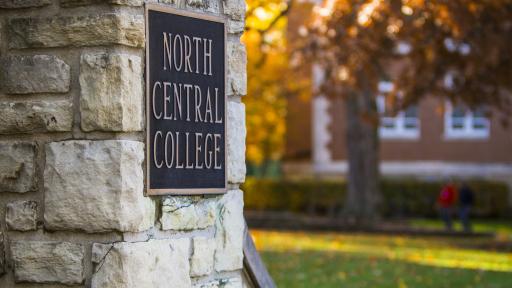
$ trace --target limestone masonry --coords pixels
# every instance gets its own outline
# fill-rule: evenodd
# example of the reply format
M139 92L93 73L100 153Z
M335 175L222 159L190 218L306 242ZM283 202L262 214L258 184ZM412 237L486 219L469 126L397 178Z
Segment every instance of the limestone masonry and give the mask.
M174 287L246 287L243 277L243 241L246 231L243 215L243 193L238 186L245 181L245 108L240 99L247 92L246 51L239 39L244 30L245 4L244 0L154 0L149 2L225 18L227 29L227 149L228 191L225 195L145 197L145 94L144 90L145 26L143 0L0 0L0 287L53 287L133 288Z

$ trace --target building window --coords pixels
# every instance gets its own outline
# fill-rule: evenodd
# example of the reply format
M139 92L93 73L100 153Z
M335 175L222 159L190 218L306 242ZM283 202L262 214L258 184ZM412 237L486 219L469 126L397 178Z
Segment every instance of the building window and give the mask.
M379 134L381 139L410 139L414 140L419 138L420 134L420 122L418 118L418 109L417 105L412 105L394 115L390 113L389 109L386 109L386 96L382 95L377 95L377 107L378 111L381 116L380 121ZM382 81L379 85L379 90L382 94L389 92L393 89L392 83Z
M485 109L483 108L474 109L472 110L463 105L453 105L449 102L447 102L445 108L445 115L444 119L445 125L445 138L450 139L487 139L490 134L490 121L485 115Z

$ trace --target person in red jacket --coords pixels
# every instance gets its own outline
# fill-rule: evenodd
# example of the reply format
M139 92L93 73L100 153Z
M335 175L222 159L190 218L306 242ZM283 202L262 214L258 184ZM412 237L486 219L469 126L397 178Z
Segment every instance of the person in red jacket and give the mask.
M445 185L441 190L439 196L437 200L437 204L439 208L441 217L445 225L446 230L452 231L452 216L454 205L456 201L456 189L454 184L451 181Z

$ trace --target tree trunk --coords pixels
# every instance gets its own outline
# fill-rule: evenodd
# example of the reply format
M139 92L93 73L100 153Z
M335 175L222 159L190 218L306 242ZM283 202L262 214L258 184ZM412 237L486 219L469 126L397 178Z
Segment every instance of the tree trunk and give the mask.
M380 202L379 183L379 172L378 125L378 114L376 108L375 96L369 91L365 91L360 94L352 94L347 97L345 102L346 112L346 136L348 167L348 186L344 209L345 214L352 223L359 225L372 225L377 219L379 215L378 207Z

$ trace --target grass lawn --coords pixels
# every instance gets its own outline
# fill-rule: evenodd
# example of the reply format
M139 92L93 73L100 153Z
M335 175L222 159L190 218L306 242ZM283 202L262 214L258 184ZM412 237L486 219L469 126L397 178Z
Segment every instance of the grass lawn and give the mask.
M483 238L473 239L438 237L415 237L365 234L286 232L252 230L251 233L264 260L278 287L396 287L400 288L411 287L483 287L487 288L500 287L512 287L512 251L501 252L490 249L490 242L496 240Z

